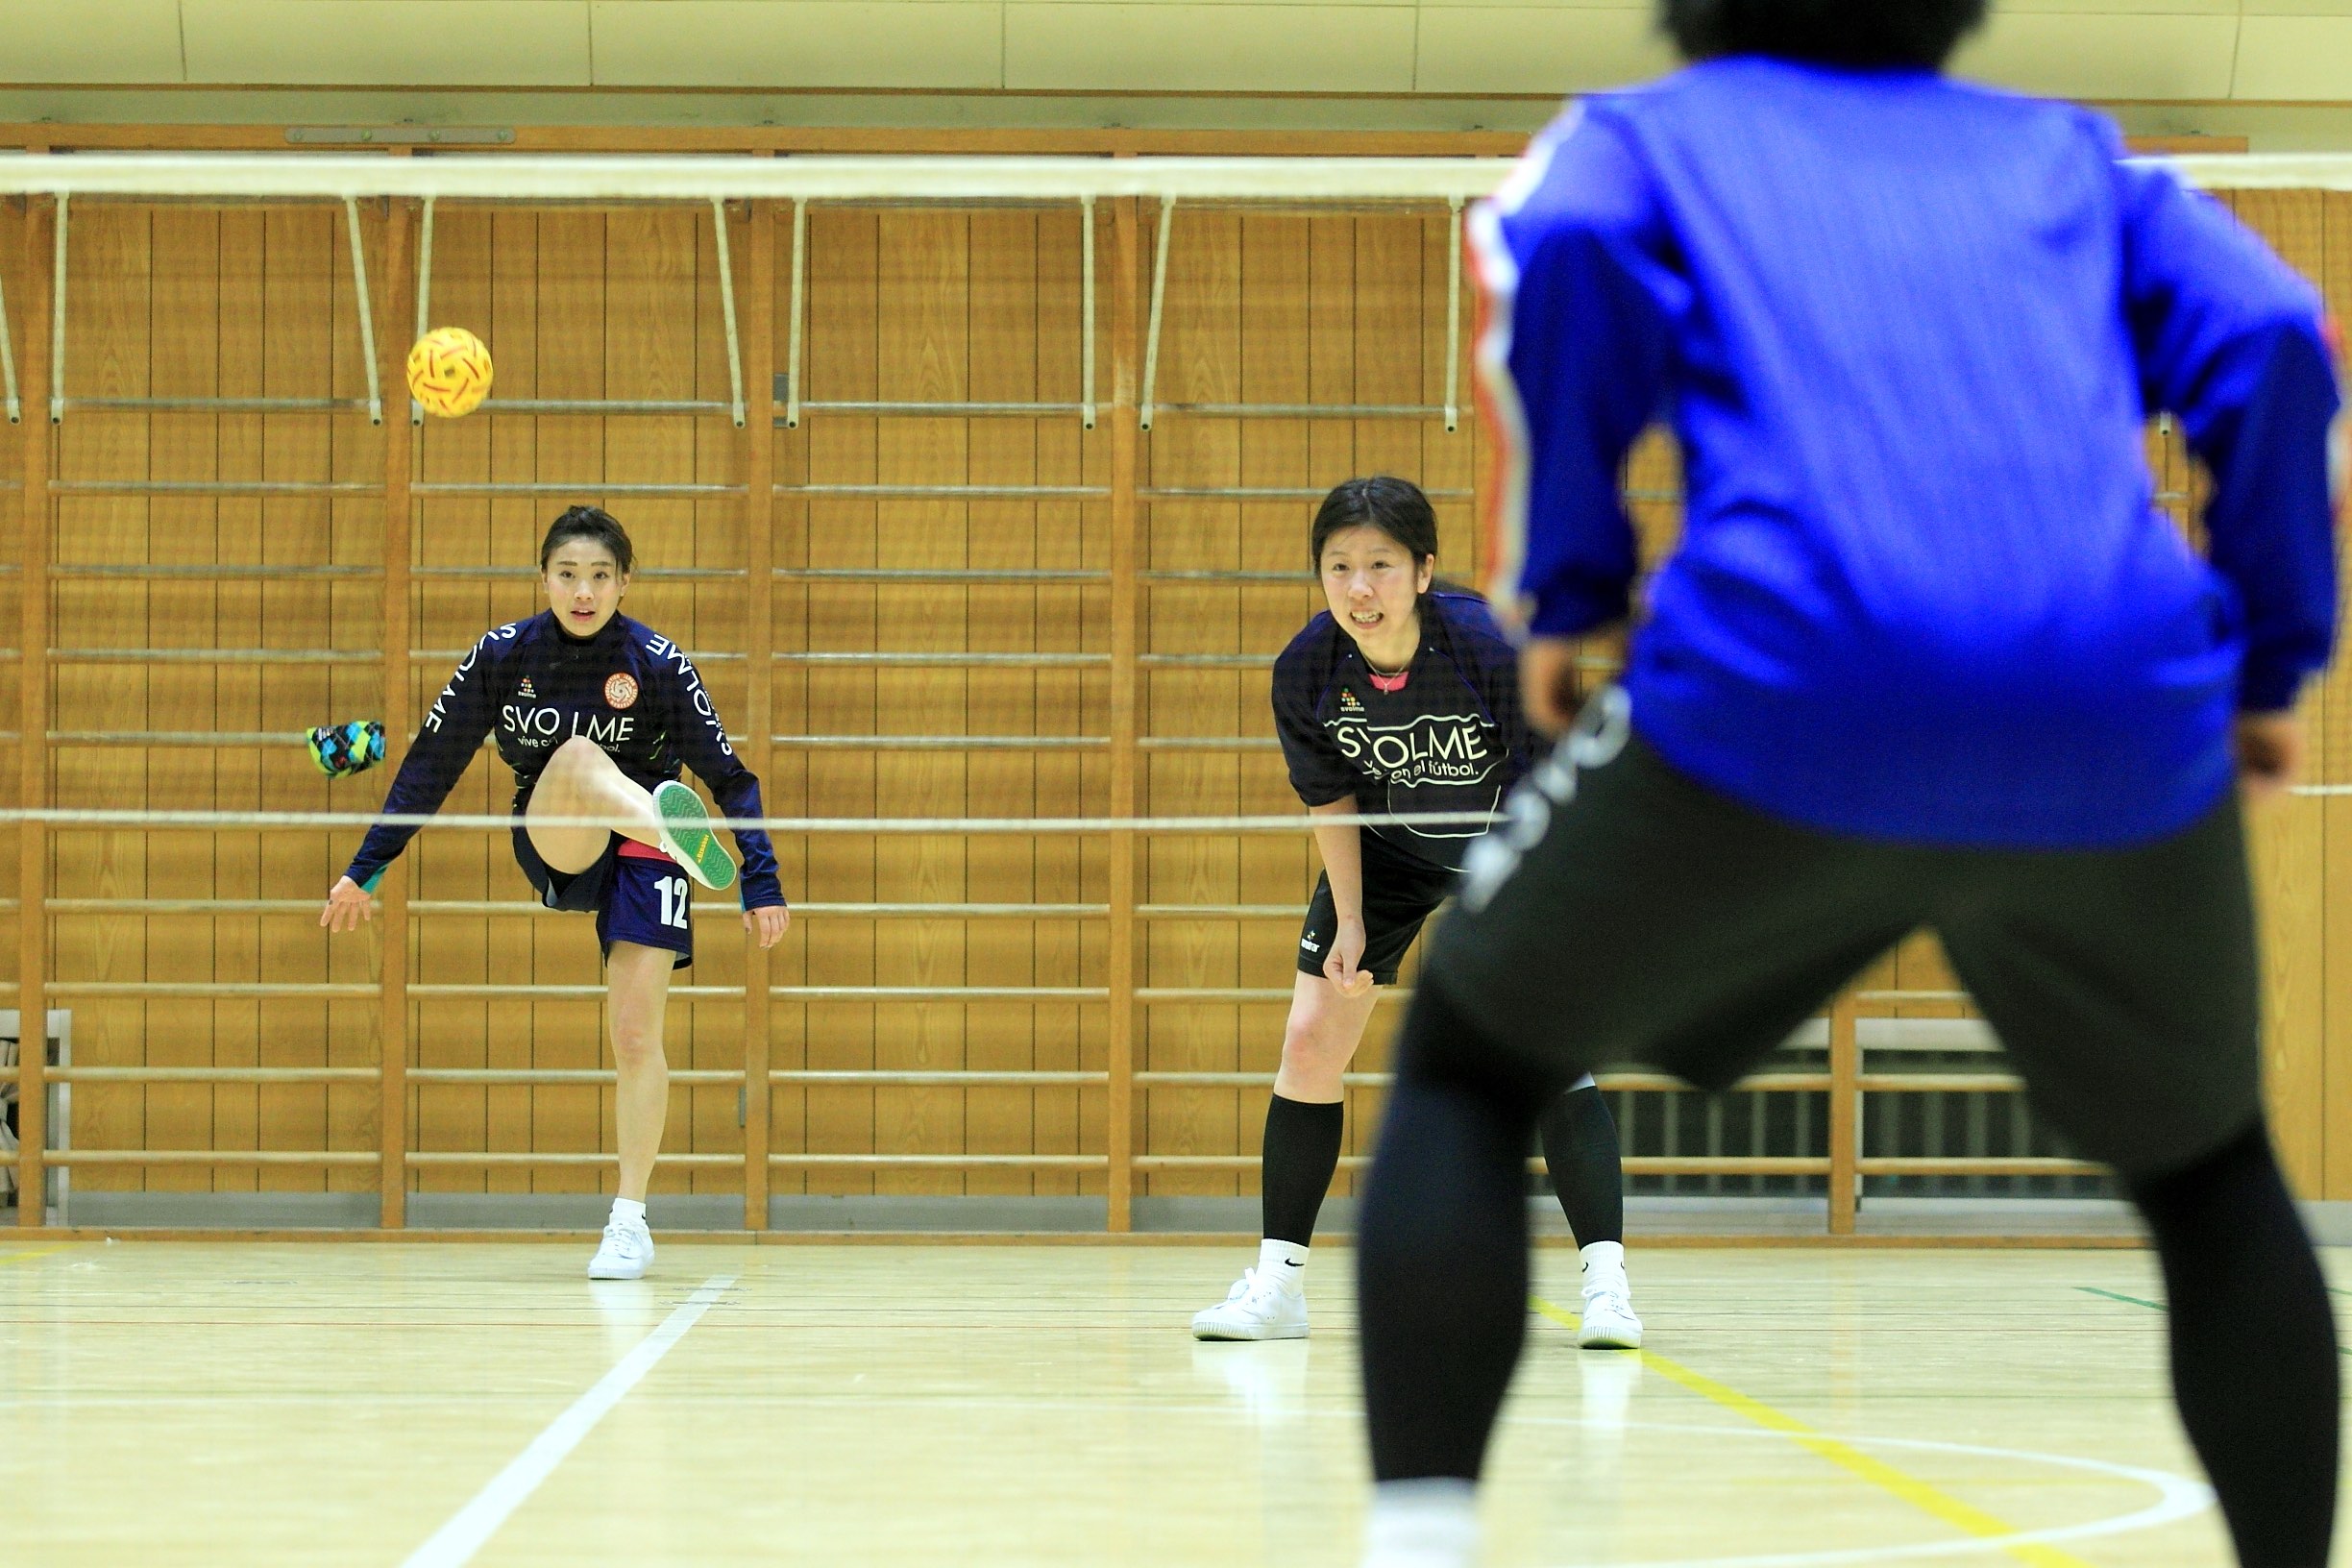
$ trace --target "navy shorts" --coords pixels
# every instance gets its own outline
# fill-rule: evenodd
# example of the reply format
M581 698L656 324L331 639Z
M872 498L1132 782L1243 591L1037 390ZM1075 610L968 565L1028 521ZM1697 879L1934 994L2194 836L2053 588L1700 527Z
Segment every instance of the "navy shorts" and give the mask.
M1360 832L1362 898L1366 943L1359 968L1371 972L1377 985L1390 988L1398 983L1400 964L1428 919L1454 892L1460 873L1424 862L1388 843L1375 831ZM1296 968L1302 973L1320 977L1338 927L1335 905L1327 874L1319 879L1304 921Z
M552 910L595 914L597 935L607 958L616 941L674 952L674 968L686 968L694 961L691 903L695 884L673 860L615 833L595 864L576 873L558 872L546 865L524 827L513 829L514 855L545 906Z

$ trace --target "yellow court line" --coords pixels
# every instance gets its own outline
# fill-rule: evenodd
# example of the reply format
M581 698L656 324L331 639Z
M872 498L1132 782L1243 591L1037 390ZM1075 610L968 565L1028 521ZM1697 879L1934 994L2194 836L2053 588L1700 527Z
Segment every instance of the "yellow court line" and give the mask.
M1986 1540L2016 1536L2021 1530L1936 1487L1771 1407L1650 1350L1634 1352L1643 1363L1678 1384L1766 1429L1783 1434L1819 1457L1965 1533ZM2001 1548L2010 1556L2038 1568L2092 1568L2085 1560L2043 1543L2017 1543ZM1573 1331L1580 1325L1579 1316L1539 1297L1530 1297L1538 1313Z
M64 1250L61 1245L9 1254L0 1254L0 1265L53 1255Z

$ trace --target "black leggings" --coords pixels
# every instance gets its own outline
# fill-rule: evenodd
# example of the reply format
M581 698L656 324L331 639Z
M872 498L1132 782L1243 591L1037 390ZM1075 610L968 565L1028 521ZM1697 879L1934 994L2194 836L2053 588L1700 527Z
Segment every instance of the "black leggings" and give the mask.
M1362 1209L1358 1253L1365 1398L1375 1475L1380 1481L1478 1477L1491 1430L1524 1343L1529 1280L1523 1155L1552 1086L1478 1028L1425 976L1400 1044L1400 1070ZM2317 1262L2259 1122L2190 1166L2132 1187L2160 1251L2168 1293L2175 1392L2185 1427L2209 1472L2245 1568L2324 1568L2332 1531L2338 1449L2338 1363L2333 1320Z

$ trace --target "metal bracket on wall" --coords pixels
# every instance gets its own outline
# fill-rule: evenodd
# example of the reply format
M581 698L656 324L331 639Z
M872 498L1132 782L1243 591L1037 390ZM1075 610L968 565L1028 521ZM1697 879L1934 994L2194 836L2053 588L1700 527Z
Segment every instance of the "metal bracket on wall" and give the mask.
M5 402L8 420L13 425L21 421L21 407L12 336L9 326L4 288L0 288L0 372L5 374Z
M807 260L807 200L795 199L787 326L788 340L785 369L774 373L772 398L783 405L782 427L796 429L805 411L870 416L934 417L1030 417L1077 413L1086 430L1096 426L1096 348L1094 197L1079 198L1081 255L1081 381L1079 402L955 400L934 401L855 400L805 400L801 368Z
M474 412L491 416L585 415L590 416L729 414L738 429L747 422L726 217L722 200L711 200L728 353L731 399L724 401L695 399L486 399ZM430 299L435 233L435 198L424 197L419 250L415 338L422 338L430 329ZM412 399L409 404L411 425L423 424L424 409ZM373 397L374 360L371 353L371 393ZM367 329L363 304L362 326Z
M1156 392L1166 287L1167 260L1175 196L1162 197L1161 220L1157 236L1139 419L1140 429L1151 430L1158 415L1164 413L1219 418L1344 419L1441 418L1448 433L1458 429L1459 280L1463 202L1459 196L1449 197L1450 224L1446 375L1445 400L1441 404L1159 404Z

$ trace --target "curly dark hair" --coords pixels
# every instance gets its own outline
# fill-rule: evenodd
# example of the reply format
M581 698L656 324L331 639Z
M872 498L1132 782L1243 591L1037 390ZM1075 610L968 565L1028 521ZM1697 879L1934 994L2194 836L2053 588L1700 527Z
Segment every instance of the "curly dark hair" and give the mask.
M1941 68L1964 37L1984 21L1991 0L1659 0L1663 26L1686 58L1698 61L1729 55L1753 54L1853 67Z

